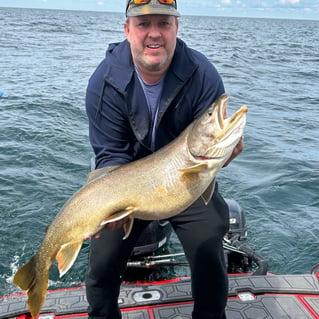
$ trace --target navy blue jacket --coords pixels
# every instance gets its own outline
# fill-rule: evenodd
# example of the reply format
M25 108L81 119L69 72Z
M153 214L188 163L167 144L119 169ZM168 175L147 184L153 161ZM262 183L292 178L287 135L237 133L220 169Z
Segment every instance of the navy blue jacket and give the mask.
M165 77L160 103L159 113L156 124L155 150L151 150L151 120L144 92L134 68L130 51L130 46L127 40L120 43L109 45L105 58L97 68L89 80L86 97L86 107L89 120L89 132L90 140L96 156L96 168L111 165L124 164L143 157L164 146L175 138L218 97L224 93L224 86L220 76L214 67L204 55L192 49L188 48L182 40L177 39L176 48L172 62Z

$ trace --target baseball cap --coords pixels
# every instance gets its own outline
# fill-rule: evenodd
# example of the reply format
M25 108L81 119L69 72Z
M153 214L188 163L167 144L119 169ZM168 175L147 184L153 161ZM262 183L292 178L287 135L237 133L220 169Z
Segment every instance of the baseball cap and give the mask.
M169 15L179 17L180 13L177 10L177 5L176 0L127 0L126 9L126 16L129 17L145 15L152 14L156 14Z

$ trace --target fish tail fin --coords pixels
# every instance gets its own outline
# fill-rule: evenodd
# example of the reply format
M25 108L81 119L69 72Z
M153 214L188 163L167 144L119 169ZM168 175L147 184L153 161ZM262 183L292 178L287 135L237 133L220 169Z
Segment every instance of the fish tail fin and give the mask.
M15 275L13 279L13 283L18 286L23 290L29 290L34 284L35 277L36 276L32 275L34 271L36 262L36 258L37 256L35 255L25 264L21 267L19 269Z
M49 271L48 270L44 272L40 273L36 271L37 265L38 256L35 255L24 265L18 270L13 279L13 283L18 286L23 290L27 290L28 296L28 306L31 314L34 319L39 313L44 302L48 284Z

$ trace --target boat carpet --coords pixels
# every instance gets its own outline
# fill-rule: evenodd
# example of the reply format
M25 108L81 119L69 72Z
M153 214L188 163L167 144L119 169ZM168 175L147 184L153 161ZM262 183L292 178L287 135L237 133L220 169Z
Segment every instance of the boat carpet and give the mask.
M227 319L289 319L305 319L312 318L319 319L319 281L317 276L310 275L278 275L256 276L229 276L229 296L226 311ZM190 278L180 278L176 280L152 284L122 284L119 300L123 319L186 319L191 318L192 304ZM86 319L87 303L84 287L58 290L49 291L42 309L43 318L48 319L55 317L68 317ZM21 316L26 319L27 308L26 303L27 298L26 294L20 294L0 298L0 318L11 318Z

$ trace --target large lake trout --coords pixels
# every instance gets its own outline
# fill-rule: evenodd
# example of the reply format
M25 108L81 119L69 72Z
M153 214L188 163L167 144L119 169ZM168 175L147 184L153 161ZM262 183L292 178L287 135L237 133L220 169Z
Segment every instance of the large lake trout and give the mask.
M28 291L28 304L32 317L36 317L39 313L46 295L50 267L56 258L61 277L70 269L78 255L84 239L96 233L107 223L130 216L124 228L125 237L129 236L134 218L149 220L166 219L182 212L200 197L207 203L210 199L214 190L216 174L229 158L243 134L246 121L247 106L244 105L230 117L224 119L228 97L223 95L195 120L171 143L149 156L122 166L110 172L106 169L98 169L91 174L89 183L76 192L65 204L48 229L37 254L32 257L29 262L22 266L15 275L13 282L22 289Z

